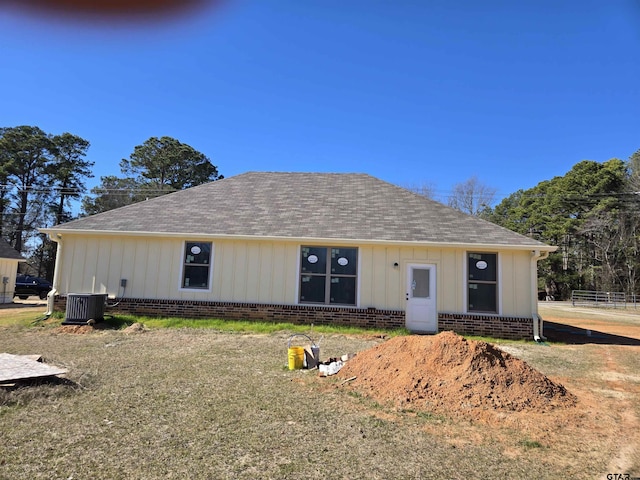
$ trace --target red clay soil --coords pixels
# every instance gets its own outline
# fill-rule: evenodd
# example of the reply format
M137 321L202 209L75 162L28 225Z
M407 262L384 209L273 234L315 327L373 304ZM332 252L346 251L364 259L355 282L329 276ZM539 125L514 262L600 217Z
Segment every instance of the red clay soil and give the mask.
M93 333L95 330L94 326L90 325L62 325L56 328L56 333L76 334L80 334L80 335Z
M381 403L391 403L400 408L427 411L451 417L490 420L500 413L521 412L542 412L575 406L577 399L561 385L555 383L523 361L486 342L468 340L452 332L443 332L434 336L410 336L396 337L358 354L346 363L337 376L345 380L357 377L345 385L371 397Z
M97 323L92 325L62 325L56 328L56 333L76 334L80 334L80 335L93 333L97 330L101 330L107 328L106 324ZM147 332L143 324L139 323L134 323L122 330L123 333L128 334L134 334Z

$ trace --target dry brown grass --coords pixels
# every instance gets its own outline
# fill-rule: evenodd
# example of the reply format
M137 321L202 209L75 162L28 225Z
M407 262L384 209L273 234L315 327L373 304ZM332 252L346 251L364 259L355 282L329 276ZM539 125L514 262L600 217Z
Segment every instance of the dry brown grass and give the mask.
M30 328L12 326L0 328L0 351L19 354L42 354L47 362L67 368L69 383L39 383L10 390L0 389L0 478L12 479L289 478L539 478L600 478L612 472L640 475L637 436L640 402L638 398L639 348L610 345L549 346L522 343L508 348L579 396L587 414L594 414L601 426L590 432L571 425L548 425L560 441L524 429L491 427L410 411L397 411L341 388L332 378L320 379L311 371L288 371L285 366L287 335L222 334L206 330L157 330L128 335L121 331L102 330L86 335L59 334L54 327ZM381 340L362 336L330 335L321 344L323 357L362 350Z

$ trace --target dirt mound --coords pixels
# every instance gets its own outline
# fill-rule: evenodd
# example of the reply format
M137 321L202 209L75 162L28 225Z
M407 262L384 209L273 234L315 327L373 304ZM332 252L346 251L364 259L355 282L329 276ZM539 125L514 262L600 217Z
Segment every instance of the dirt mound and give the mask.
M123 330L123 333L128 334L134 334L143 333L147 331L147 330L144 325L144 324L136 322L130 325Z
M356 377L349 386L383 403L390 402L401 408L420 409L452 416L483 418L482 412L509 412L532 411L542 412L575 405L577 399L561 385L555 383L523 361L486 342L467 340L452 332L444 332L434 336L412 336L396 337L359 354L343 366L338 376L344 379Z
M60 325L56 330L57 333L76 334L87 334L91 333L95 330L93 325Z
M89 324L73 325L61 325L55 329L57 333L74 334L89 334L95 332L93 331L109 328L107 324L93 322ZM125 334L136 334L143 333L147 331L146 327L141 323L133 323L121 331Z

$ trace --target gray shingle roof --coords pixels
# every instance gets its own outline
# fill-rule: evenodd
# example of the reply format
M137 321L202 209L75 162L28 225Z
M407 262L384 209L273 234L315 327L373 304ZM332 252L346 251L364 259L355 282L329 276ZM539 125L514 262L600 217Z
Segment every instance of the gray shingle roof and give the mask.
M506 245L550 249L546 245L486 221L470 216L397 186L365 174L293 173L276 172L249 172L92 216L79 219L47 230L82 230L128 232L148 232L193 235L215 235L350 240L373 240L395 242L432 242L450 244Z
M13 248L6 240L0 238L0 258L18 260L24 260L20 253Z

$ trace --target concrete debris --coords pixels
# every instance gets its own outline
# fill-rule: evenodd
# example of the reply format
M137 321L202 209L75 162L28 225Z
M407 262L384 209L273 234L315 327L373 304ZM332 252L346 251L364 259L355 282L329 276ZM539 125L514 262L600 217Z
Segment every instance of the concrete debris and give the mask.
M40 355L16 355L5 353L0 353L0 384L11 383L22 380L47 377L61 375L67 373L66 370L43 363Z

